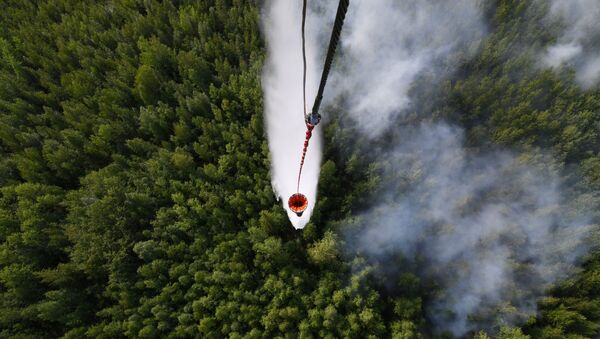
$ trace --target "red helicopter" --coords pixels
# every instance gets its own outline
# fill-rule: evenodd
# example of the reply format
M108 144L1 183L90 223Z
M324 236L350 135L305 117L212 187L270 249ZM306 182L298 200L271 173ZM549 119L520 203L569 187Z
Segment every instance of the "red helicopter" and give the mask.
M312 132L321 120L321 115L318 113L327 79L328 75L333 59L345 17L349 4L349 0L340 0L338 6L334 25L331 36L318 91L311 114L306 114L306 71L305 38L304 31L305 25L307 0L303 0L302 25L302 44L303 66L304 73L303 78L304 119L307 128L304 145L299 168L297 184L297 193L293 194L288 200L288 207L300 218L308 206L308 200L305 195L300 193L300 181L304 162Z

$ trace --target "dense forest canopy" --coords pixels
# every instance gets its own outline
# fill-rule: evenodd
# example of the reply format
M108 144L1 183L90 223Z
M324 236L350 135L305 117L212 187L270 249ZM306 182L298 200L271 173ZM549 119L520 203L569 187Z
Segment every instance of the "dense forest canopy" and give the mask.
M326 148L320 176L319 197L312 220L303 231L295 231L273 193L269 174L270 162L264 127L261 76L266 55L259 24L262 1L240 0L171 1L113 0L90 2L71 0L3 0L0 4L0 282L0 338L105 338L340 337L449 338L457 334L438 322L442 312L445 324L455 316L435 306L439 296L452 296L453 289L440 282L427 253L388 252L385 256L371 256L356 237L373 228L364 218L388 187L409 188L422 184L418 175L411 178L381 156L397 134L384 134L375 139L359 136L358 128L337 103L323 108L331 117L325 129ZM545 213L562 216L586 215L585 252L568 260L567 275L533 294L515 284L507 301L469 314L468 338L594 338L600 336L600 253L597 247L600 198L600 85L582 78L573 66L539 67L535 50L560 40L561 24L547 26L547 13L552 10L548 1L490 0L481 4L489 30L473 54L454 56L461 64L451 76L438 83L425 75L415 80L413 94L419 114L403 116L398 123L406 133L417 130L424 120L450 122L464 129L465 157L501 147L515 153L518 161L503 168L508 173L519 172L524 161L556 174L570 204L548 207ZM512 261L519 282L540 282L531 275L535 254ZM521 182L517 181L484 197L493 200L497 195L517 196ZM534 298L533 312L521 314L523 298ZM502 239L515 248L527 246L519 237ZM434 232L452 232L452 225L438 225ZM415 159L399 159L408 166Z

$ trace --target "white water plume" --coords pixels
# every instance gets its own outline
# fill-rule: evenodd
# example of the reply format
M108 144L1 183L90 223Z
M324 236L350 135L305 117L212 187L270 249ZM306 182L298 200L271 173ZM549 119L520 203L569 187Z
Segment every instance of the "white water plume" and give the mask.
M309 203L307 209L300 218L289 209L287 203L289 197L297 191L297 179L306 129L303 118L302 80L303 76L301 34L301 25L302 1L269 1L263 10L262 17L262 24L267 46L267 58L262 79L266 126L271 159L272 184L276 194L282 203L293 226L298 229L304 227L308 222L315 204L322 151L322 125L315 128L305 160L300 186L300 192L306 195ZM306 22L306 43L307 77L306 87L307 111L311 108L317 89L322 63L319 42L323 40L322 31L327 30L323 22L328 20L324 16L314 14L313 7L309 7Z

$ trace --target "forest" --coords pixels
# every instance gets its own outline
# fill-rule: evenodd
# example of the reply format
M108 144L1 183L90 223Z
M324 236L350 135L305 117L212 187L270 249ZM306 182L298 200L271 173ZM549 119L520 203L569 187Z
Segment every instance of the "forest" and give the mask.
M509 300L499 305L492 303L469 315L468 331L459 335L440 323L435 299L453 292L438 281L426 254L387 253L384 258L365 255L353 245L370 226L363 216L382 196L382 187L418 185L419 177L386 170L391 164L380 157L388 141L399 136L386 134L375 140L357 137L356 124L346 119L340 104L322 108L331 119L324 126L324 151L315 209L310 223L303 230L294 230L271 185L270 158L263 116L261 78L267 54L259 15L268 2L257 0L105 0L92 2L73 0L1 0L0 5L0 289L0 338L291 338L546 338L591 339L600 336L600 131L600 84L582 87L572 67L538 68L533 49L555 42L557 33L538 24L548 10L547 1L487 0L482 5L490 30L472 57L455 56L461 65L454 75L431 87L426 76L417 80L412 96L430 98L414 109L428 114L406 116L398 123L408 130L424 121L449 121L464 129L467 155L501 147L512 150L546 171L545 156L550 157L570 203L546 213L566 217L586 209L588 230L582 241L548 253L584 251L559 270L569 273L533 292L511 285ZM530 274L536 257L513 258L518 282L539 283ZM520 182L493 193L517 196ZM519 300L533 299L532 312L522 313ZM530 245L516 237L502 240L516 248ZM450 232L445 224L431 232ZM398 270L384 270L386 266L403 267Z

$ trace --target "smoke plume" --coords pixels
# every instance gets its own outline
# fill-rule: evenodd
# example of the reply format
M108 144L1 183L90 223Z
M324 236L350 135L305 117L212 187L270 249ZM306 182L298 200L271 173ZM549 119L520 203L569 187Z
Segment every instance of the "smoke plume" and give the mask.
M337 94L347 94L349 112L366 135L373 137L382 133L397 116L406 113L411 103L409 92L416 77L425 72L432 73L441 78L452 71L445 62L459 47L467 50L486 33L476 0L461 0L444 2L436 1L407 1L377 0L375 1L353 1L350 7L346 24L342 37L342 49L344 54L343 71L333 75L333 91Z
M585 247L579 246L587 228L585 217L569 213L556 168L550 156L518 154L505 150L490 151L486 154L471 154L465 147L462 128L442 122L423 122L407 126L406 119L409 114L416 120L428 121L429 112L420 111L427 105L419 95L414 95L423 84L416 85L424 75L432 82L439 82L452 76L458 65L458 60L473 55L487 31L480 3L475 0L444 2L432 0L412 1L373 0L352 2L342 40L342 52L332 86L332 92L344 98L346 117L355 121L358 128L370 140L397 140L377 157L384 163L381 201L360 216L356 224L348 225L346 239L350 249L380 263L384 270L397 269L390 260L399 253L410 259L420 260L419 274L442 288L443 293L435 295L426 308L427 315L438 330L447 330L460 337L475 328L490 328L523 320L535 312L537 299L549 284L563 277ZM574 53L567 50L558 53Z
M561 193L559 177L551 159L543 155L516 155L506 151L497 151L482 155L469 155L464 148L462 129L444 124L423 124L417 127L400 129L404 136L403 141L386 154L384 170L385 186L380 203L360 216L359 233L347 238L357 251L390 267L389 258L398 252L409 259L418 259L425 264L418 270L424 279L435 281L445 291L426 307L428 316L439 329L451 331L455 335L460 336L473 329L492 327L523 320L535 313L536 300L548 285L569 273L570 264L586 251L579 243L585 233L587 219L568 212L568 203ZM479 314L479 321L468 319Z
M564 27L557 38L557 42L546 50L544 57L545 65L552 67L557 67L563 64L572 65L576 71L576 79L583 88L589 88L600 81L600 52L597 47L600 42L600 24L598 24L600 16L600 1L596 0L551 0L549 19L558 25Z

